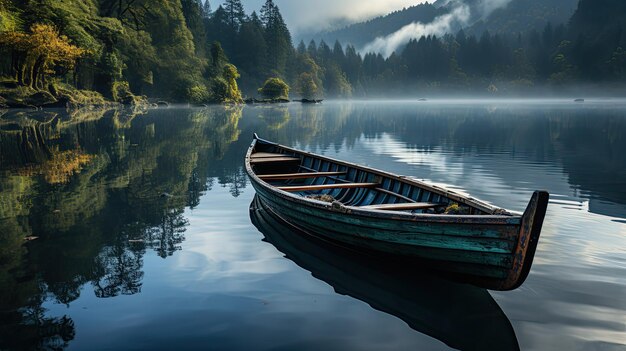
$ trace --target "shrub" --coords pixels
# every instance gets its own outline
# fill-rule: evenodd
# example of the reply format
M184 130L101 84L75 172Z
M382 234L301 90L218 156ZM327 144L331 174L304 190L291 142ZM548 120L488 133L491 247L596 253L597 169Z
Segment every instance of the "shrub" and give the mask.
M128 82L117 81L112 84L112 97L114 101L124 104L131 104L134 100L134 94L131 92L130 87Z
M266 80L262 88L258 89L258 91L264 98L271 99L288 99L290 87L282 80L279 78L270 78Z
M188 89L187 98L190 103L199 104L208 102L210 99L210 94L206 86L202 85L197 85Z

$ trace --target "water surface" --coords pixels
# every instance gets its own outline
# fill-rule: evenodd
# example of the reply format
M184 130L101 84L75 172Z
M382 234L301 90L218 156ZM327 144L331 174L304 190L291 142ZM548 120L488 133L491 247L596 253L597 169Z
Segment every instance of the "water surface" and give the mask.
M626 342L626 101L589 101L584 104L561 101L460 101L416 102L333 102L311 106L298 105L198 109L178 108L152 110L146 113L80 111L10 112L0 116L0 349L48 348L89 349L147 349L382 350L480 348L498 341L501 347L529 349L624 350ZM313 243L291 242L284 229L253 225L248 209L255 196L243 170L243 157L254 132L283 144L431 181L513 210L523 211L534 189L547 189L552 197L532 271L524 286L513 292L491 292L430 277L418 277L373 266L366 260L327 253ZM492 321L484 326L475 322L469 334L461 331L474 317ZM481 317L467 306L480 306L490 318ZM499 330L500 340L489 340L491 330Z

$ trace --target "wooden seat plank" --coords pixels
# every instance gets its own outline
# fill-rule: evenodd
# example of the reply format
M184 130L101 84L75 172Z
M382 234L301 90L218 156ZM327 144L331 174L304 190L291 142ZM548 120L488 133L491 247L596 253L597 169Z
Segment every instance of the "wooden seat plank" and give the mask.
M445 204L433 203L402 203L398 204L386 204L363 206L358 208L362 209L371 210L394 211L416 210L433 208L446 206Z
M301 179L318 178L332 176L337 176L346 175L348 172L314 172L310 173L301 173L281 174L277 174L259 175L259 178L266 180L282 180Z
M255 153L250 156L254 159L261 158L267 158L286 157L292 157L292 155L276 153L272 153L258 152L260 153Z
M253 164L272 163L289 162L301 162L300 158L288 157L276 157L272 158L266 158L252 159L251 162Z
M369 188L375 188L381 185L377 183L339 183L337 184L314 185L310 186L294 186L278 187L278 189L289 192L312 191L322 190L339 189Z

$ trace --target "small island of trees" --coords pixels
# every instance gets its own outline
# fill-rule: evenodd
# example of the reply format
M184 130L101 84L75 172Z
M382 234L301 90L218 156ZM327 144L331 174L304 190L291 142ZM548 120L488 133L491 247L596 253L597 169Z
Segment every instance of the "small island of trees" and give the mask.
M290 87L282 79L274 77L276 78L270 78L266 80L262 88L258 89L259 94L265 99L274 101L287 100L289 99L289 95Z

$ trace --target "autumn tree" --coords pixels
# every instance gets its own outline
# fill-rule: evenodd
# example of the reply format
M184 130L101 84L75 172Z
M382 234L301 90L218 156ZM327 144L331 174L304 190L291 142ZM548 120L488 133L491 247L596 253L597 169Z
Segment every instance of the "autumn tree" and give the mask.
M230 64L226 64L224 68L223 74L223 78L227 83L228 89L227 102L238 103L242 103L243 101L241 92L238 87L237 80L240 76L237 69L234 65Z
M11 5L13 4L8 0L0 0L0 32L5 31L15 30L19 25L17 15Z
M236 67L231 64L225 64L223 67L222 75L214 80L213 85L213 96L215 101L226 103L238 104L243 103L243 98L236 81L240 76Z
M85 55L86 51L70 43L68 38L62 35L52 26L44 24L34 24L31 28L30 33L12 32L4 32L0 34L0 46L9 47L13 51L12 60L12 65L16 79L20 84L29 86L35 89L42 89L47 85L48 77L63 75L74 68L77 59Z

